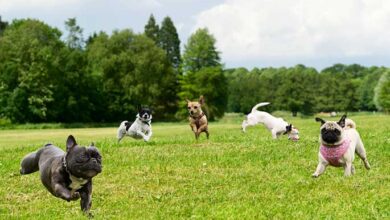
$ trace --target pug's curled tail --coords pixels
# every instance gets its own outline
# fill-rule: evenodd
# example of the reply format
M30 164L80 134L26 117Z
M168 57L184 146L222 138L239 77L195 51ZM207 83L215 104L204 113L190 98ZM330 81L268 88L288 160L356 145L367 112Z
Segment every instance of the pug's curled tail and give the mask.
M356 125L354 121L350 119L347 118L345 121L345 125L344 129L356 129Z
M268 102L262 102L260 103L259 103L252 108L252 112L254 112L258 109L257 108L267 105L271 104Z
M41 152L44 148L45 147L52 145L50 144L46 144L44 147L39 150L35 152L30 153L23 158L21 162L20 174L22 175L29 174L35 172L39 170L39 160L41 153Z

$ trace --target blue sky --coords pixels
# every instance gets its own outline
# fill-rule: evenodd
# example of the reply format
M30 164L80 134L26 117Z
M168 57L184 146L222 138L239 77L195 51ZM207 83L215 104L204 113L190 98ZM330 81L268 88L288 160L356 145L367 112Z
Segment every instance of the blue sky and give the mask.
M266 0L126 0L0 0L0 14L3 20L10 21L16 18L36 18L64 31L64 21L69 18L76 17L79 25L84 29L84 35L88 36L92 32L103 30L109 33L116 29L130 28L137 32L142 32L150 14L153 13L159 23L166 16L170 16L176 25L182 44L186 43L188 36L200 27L207 27L217 40L217 49L221 52L222 60L226 67L245 67L249 69L256 67L269 67L292 66L299 63L319 69L338 63L352 64L357 63L367 66L375 65L380 66L390 66L390 1L382 0Z

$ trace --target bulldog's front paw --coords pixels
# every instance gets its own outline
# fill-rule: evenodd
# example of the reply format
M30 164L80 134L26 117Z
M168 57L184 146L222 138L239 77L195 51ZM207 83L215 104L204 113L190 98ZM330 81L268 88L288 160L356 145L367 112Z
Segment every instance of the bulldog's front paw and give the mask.
M316 178L320 176L316 173L313 173L312 176L314 178Z
M144 137L144 141L147 142L150 140L150 137Z
M81 197L80 196L79 192L74 192L71 196L70 200L75 201L73 200L77 200Z

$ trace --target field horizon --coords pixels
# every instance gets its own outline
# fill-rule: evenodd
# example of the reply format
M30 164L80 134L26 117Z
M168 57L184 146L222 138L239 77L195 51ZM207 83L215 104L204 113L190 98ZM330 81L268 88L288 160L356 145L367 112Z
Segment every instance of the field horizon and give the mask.
M344 177L342 168L329 167L321 177L314 179L310 176L315 170L317 163L319 124L312 118L289 117L285 119L299 128L301 141L295 142L289 141L286 136L274 141L269 132L261 125L249 128L247 133L242 133L240 127L243 117L235 115L210 124L210 140L206 140L203 133L198 143L186 122L153 124L153 137L148 143L126 137L119 144L116 140L116 127L95 128L47 129L6 129L0 131L0 174L2 181L0 188L0 218L15 219L62 219L66 218L79 219L86 219L80 210L79 202L68 202L52 196L41 183L38 172L23 176L19 175L19 164L24 155L37 149L49 142L65 150L65 141L69 134L73 134L80 145L88 145L93 141L103 155L103 172L93 179L92 210L95 219L171 219L175 218L208 219L361 219L385 219L390 217L390 151L389 147L390 117L381 114L373 115L352 115L365 146L372 169L367 172L358 156L355 160L356 174L348 178ZM323 117L338 120L338 118Z

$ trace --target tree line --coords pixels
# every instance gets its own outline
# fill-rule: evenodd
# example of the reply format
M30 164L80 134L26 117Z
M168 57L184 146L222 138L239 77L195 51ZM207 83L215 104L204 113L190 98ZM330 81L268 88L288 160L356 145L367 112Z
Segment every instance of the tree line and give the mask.
M382 67L366 67L356 64L350 65L336 64L319 72L316 69L299 65L289 68L265 68L261 69L255 68L250 71L244 68L231 69L225 71L229 84L229 94L227 111L232 112L249 112L254 104L261 101L269 101L273 104L267 107L268 111L281 110L291 111L294 116L299 112L308 115L318 112L328 112L379 111L377 110L389 111L390 92L389 75L389 69Z
M196 30L188 39L181 54L180 40L175 26L170 17L165 17L159 26L152 14L145 26L144 33L135 33L130 29L116 30L109 34L102 32L94 33L85 38L82 30L74 17L65 21L66 35L58 29L35 19L17 19L9 23L0 20L0 118L5 118L17 123L32 122L115 122L132 118L140 106L147 105L153 108L155 120L181 120L187 116L185 99L196 100L201 94L206 97L205 111L211 120L222 117L225 112L248 112L253 105L261 101L269 101L273 103L269 110L287 110L295 113L311 114L318 111L337 111L380 110L389 111L388 103L381 100L389 100L389 74L385 67L365 67L357 65L348 66L339 64L325 69L319 73L315 69L300 65L290 68L270 68L247 70L245 68L225 69L221 61L220 54L216 47L216 39L205 28Z

